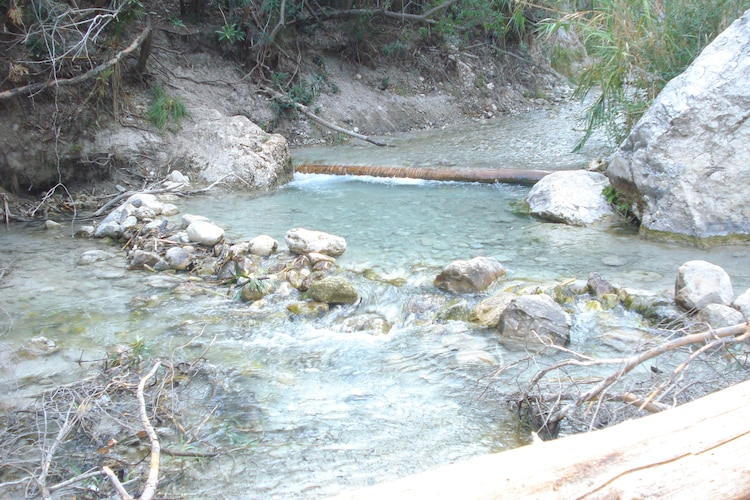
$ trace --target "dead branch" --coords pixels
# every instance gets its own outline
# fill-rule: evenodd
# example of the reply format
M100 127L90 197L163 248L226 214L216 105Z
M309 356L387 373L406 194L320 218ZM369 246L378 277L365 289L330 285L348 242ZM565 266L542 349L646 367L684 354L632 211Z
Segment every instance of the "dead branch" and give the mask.
M556 425L582 403L594 401L603 402L606 391L625 375L644 362L667 352L689 345L708 342L711 347L721 344L741 342L750 337L750 324L744 323L714 330L710 329L706 331L677 338L632 356L625 358L585 360L569 359L540 371L530 382L527 389L523 394L521 401L527 401L535 398L529 394L537 386L544 376L555 370L570 366L592 366L610 364L620 365L618 369L572 400L561 409L557 403L552 406L558 410L550 412L544 424L552 427ZM654 406L652 395L643 400L626 395L623 400L630 404L636 404L644 410L648 406L654 410L664 409L660 405ZM682 371L690 360L695 359L696 355L678 367L676 373ZM708 349L701 348L700 353ZM661 389L657 389L654 394L658 393ZM562 400L561 396L558 401Z
M0 100L7 99L21 94L28 93L33 94L51 87L57 87L77 84L97 76L104 71L117 64L126 56L134 51L147 39L151 32L151 24L150 21L144 30L128 47L117 54L106 62L82 74L72 78L64 79L55 79L45 82L31 84L0 92Z
M149 372L141 378L138 386L136 395L140 405L140 413L141 421L147 433L150 440L151 450L150 464L148 478L142 494L140 500L151 500L155 494L158 483L160 456L160 443L157 435L149 420L146 408L145 398L143 394L146 382L153 377L158 369L162 365L162 361L157 361Z
M110 479L110 481L122 500L133 500L133 497L127 492L122 484L115 474L112 469L107 466L103 466L102 470L106 476Z
M71 403L65 416L65 420L60 428L56 437L49 449L43 454L42 467L40 475L37 480L43 498L50 499L51 495L46 485L46 480L48 476L51 465L57 449L74 427L77 421L78 415L77 411L74 409L74 405Z
M385 9L352 9L340 11L327 11L323 13L321 17L327 18L344 17L377 16L418 23L435 24L437 21L431 17L438 12L447 9L458 0L449 0L429 10L421 15L390 11Z
M340 133L383 147L389 146L388 144L373 138L338 126L312 113L307 106L292 100L280 93L266 87L261 87L261 91L278 101L292 106L298 111L323 126Z

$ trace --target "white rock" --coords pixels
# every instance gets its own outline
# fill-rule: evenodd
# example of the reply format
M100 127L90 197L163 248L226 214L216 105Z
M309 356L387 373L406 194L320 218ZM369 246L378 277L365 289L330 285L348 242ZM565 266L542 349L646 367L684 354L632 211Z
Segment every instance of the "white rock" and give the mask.
M169 217L177 214L180 212L177 206L171 203L164 203L161 215L165 217Z
M278 248L278 241L267 235L258 235L249 242L249 252L252 254L262 256L266 256L276 252Z
M603 189L610 184L608 178L600 173L583 170L572 170L555 172L544 177L530 190L527 200L532 214L553 221L582 226L593 224L613 214L612 209L602 193Z
M122 234L122 229L119 223L114 221L109 221L107 222L103 221L96 229L94 233L94 237L98 238L102 238L109 237L115 239L119 238Z
M188 226L186 232L190 241L205 246L213 246L220 242L224 237L224 229L209 222L199 221L195 221Z
M189 178L181 172L177 170L173 170L167 175L166 180L172 183L179 185L183 185L188 186L190 184Z
M750 288L749 288L735 299L733 306L741 312L747 320L750 320Z
M182 215L182 227L187 228L191 224L198 221L205 222L211 222L209 218L200 215L188 214L187 213Z
M154 195L139 193L140 194L135 194L128 198L125 204L127 205L131 205L136 208L148 208L152 210L155 215L160 215L163 209L163 204Z
M684 263L679 269L675 284L675 302L681 307L687 310L701 310L709 304L717 304L728 305L732 304L734 296L730 277L721 267L701 260L695 260Z
M710 304L705 307L697 314L696 319L707 324L712 328L719 328L736 325L746 321L742 313L734 308L720 304Z
M285 236L285 240L288 247L291 252L297 254L306 254L312 252L316 252L335 257L342 255L346 249L347 244L344 238L323 232L310 230L302 228L295 228L288 231Z

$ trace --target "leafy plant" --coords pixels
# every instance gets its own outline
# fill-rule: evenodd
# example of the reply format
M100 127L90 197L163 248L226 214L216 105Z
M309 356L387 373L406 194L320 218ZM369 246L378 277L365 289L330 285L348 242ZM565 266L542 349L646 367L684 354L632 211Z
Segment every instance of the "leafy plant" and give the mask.
M602 193L606 200L615 212L626 217L630 218L631 213L629 204L621 198L619 193L613 186L609 185L603 189Z
M750 0L718 0L714 2L705 2L698 0L676 0L668 2L657 0L591 0L589 8L572 12L553 22L545 23L543 32L551 32L561 27L572 28L580 35L592 61L581 74L575 94L579 98L585 98L594 89L601 91L586 111L584 135L576 147L576 152L582 148L595 130L602 128L613 141L620 142L670 79L682 72L705 46L734 19L750 6Z
M173 15L168 18L170 24L174 27L179 28L184 28L185 26L183 20Z
M219 41L224 43L233 44L245 40L245 33L237 23L225 23L220 29L216 31Z
M154 96L154 100L147 112L148 120L158 129L163 131L166 127L168 122L172 122L176 125L179 125L180 120L188 115L187 109L182 101L178 98L167 95L163 88L156 86L152 89Z

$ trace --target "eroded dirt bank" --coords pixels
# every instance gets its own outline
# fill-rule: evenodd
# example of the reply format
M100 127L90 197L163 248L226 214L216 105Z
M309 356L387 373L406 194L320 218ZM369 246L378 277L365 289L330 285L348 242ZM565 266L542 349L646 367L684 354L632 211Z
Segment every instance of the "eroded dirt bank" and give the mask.
M33 96L20 96L0 102L0 111L7 126L0 128L0 188L21 212L30 213L49 190L57 185L55 196L68 199L70 194L88 194L88 204L95 206L94 195L114 191L116 186L135 187L163 178L173 168L189 172L193 166L171 156L165 146L177 140L189 124L220 117L244 116L267 132L283 135L292 146L341 141L348 138L280 105L269 96L267 85L252 77L223 50L210 26L174 26L167 22L165 16L153 18L153 40L145 73L138 75L133 72L137 57L124 58L115 76L106 81L99 79L77 88L41 92ZM368 135L385 135L483 120L566 99L571 92L567 84L547 63L553 41L500 50L484 44L464 51L448 47L386 57L381 55L358 60L345 50L345 42L332 31L319 30L306 41L309 51L300 55L300 63L285 75L297 75L301 87L312 95L310 110L325 120L343 128ZM156 88L182 103L188 115L158 130L148 119ZM89 208L84 199L78 209Z

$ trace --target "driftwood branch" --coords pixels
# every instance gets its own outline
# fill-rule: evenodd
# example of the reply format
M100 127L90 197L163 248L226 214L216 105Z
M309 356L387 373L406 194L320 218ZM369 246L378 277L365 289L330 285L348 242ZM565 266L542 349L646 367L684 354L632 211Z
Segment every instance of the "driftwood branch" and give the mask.
M134 51L149 37L152 28L150 22L141 34L126 48L104 63L78 76L66 79L55 79L45 82L31 84L0 92L0 100L7 99L19 95L27 93L33 94L51 87L60 86L74 85L95 77L109 68L117 64L126 56ZM145 60L143 64L145 67Z
M334 175L363 175L388 178L407 178L429 180L488 183L505 183L529 185L534 184L550 173L549 171L537 170L463 168L421 167L404 167L348 165L301 164L295 166L295 172Z
M356 9L329 11L324 12L322 16L326 18L344 17L377 16L418 23L435 24L437 21L431 17L438 12L447 9L458 0L448 0L420 15L401 12L396 12L383 9Z
M152 368L139 382L136 395L140 405L140 413L141 421L149 438L151 447L150 465L148 477L144 490L140 498L142 500L151 500L155 494L158 482L160 459L160 443L157 435L149 420L147 413L144 392L145 385L148 380L153 377L158 369L162 365L161 361L157 361Z
M388 146L388 144L373 138L338 126L316 115L310 111L308 107L300 103L293 101L279 92L274 91L266 87L261 87L262 91L276 100L289 105L293 106L296 110L323 126L330 129L361 140L383 147Z
M103 466L102 471L110 480L110 481L122 500L133 500L133 497L127 492L122 484L116 475L109 466Z
M555 425L569 414L582 403L596 400L603 397L604 393L625 375L644 362L667 352L689 345L708 342L712 346L729 342L741 342L750 337L750 324L744 323L718 329L712 329L702 332L683 336L640 353L626 358L582 360L574 359L563 361L540 371L530 382L527 389L523 395L522 400L534 399L530 393L539 383L545 375L553 371L569 366L592 366L608 364L620 365L618 369L564 406L551 414L544 425L551 426ZM652 402L656 395L664 387L660 387L645 399L627 397L623 397L624 401L650 411L663 409L663 406ZM677 367L676 374L686 367L687 362ZM700 352L706 351L703 347ZM691 361L696 356L691 356Z

